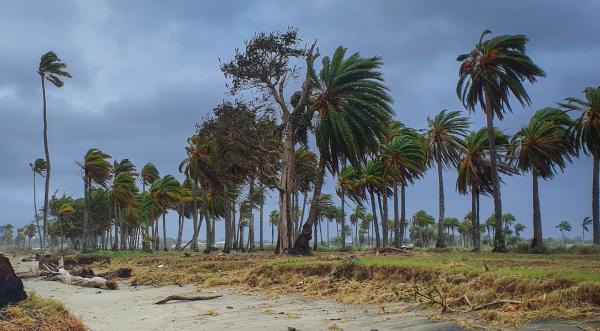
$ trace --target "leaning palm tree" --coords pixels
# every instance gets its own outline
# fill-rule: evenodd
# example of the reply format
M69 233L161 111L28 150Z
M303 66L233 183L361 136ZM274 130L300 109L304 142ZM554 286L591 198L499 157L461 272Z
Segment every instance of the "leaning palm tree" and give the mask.
M494 203L494 209L496 217L494 251L501 252L507 251L504 233L502 229L502 213L500 185L494 136L494 116L501 120L506 112L512 110L509 100L511 93L523 107L531 103L529 96L523 85L524 80L534 83L538 77L545 77L545 72L532 61L526 53L525 49L528 39L525 35L502 35L484 40L485 36L492 32L486 29L482 34L479 41L471 52L457 56L457 61L461 62L457 87L457 94L468 111L474 111L478 103L486 116Z
M439 209L437 230L438 234L436 244L436 248L442 248L446 246L444 238L444 226L445 208L443 178L443 169L449 167L455 167L464 149L463 139L467 134L469 123L467 119L461 115L459 111L450 111L444 110L432 118L427 118L428 126L425 137L427 146L428 162L430 166L437 165Z
M533 180L533 238L531 244L533 251L539 253L543 251L542 234L542 224L539 197L538 178L551 179L560 171L564 170L572 152L572 145L568 135L568 129L571 124L571 120L565 112L555 108L544 108L536 113L531 119L528 125L517 132L512 140L513 147L510 154L517 168L524 172L531 172Z
M112 157L111 156L97 149L93 148L86 152L83 162L76 162L83 172L84 188L84 197L85 203L83 229L83 250L88 251L89 225L91 202L91 198L92 184L95 183L101 186L105 186L112 176L112 165L106 160Z
M581 112L579 117L575 120L571 129L572 134L577 150L582 149L586 155L592 155L593 161L592 202L592 215L593 243L600 246L600 188L599 184L600 180L600 86L595 88L591 87L586 88L584 92L585 96L585 100L577 98L566 98L567 104L560 104L564 109Z
M48 142L47 108L46 97L46 91L45 82L48 81L58 88L62 87L64 84L61 78L72 78L71 74L65 71L67 65L59 61L61 61L55 53L50 51L41 56L38 72L41 80L43 103L43 133L46 168L45 188L44 199L43 219L44 231L44 242L46 242L48 223L48 202L50 186L51 166Z
M167 175L153 183L150 189L150 194L160 208L162 215L163 239L163 250L167 252L166 217L167 209L172 209L180 199L182 192L179 181L170 175Z
M359 185L362 190L368 192L370 199L372 211L373 219L372 223L375 237L375 243L377 248L381 248L381 243L379 225L377 213L377 207L375 201L375 194L388 187L385 187L383 166L379 160L369 160L359 173L360 175Z
M394 242L394 246L399 248L404 235L405 219L405 188L407 184L412 182L423 175L426 169L427 157L424 149L423 139L415 130L398 126L394 128L393 137L385 144L381 147L380 152L384 169L394 181L394 231L395 237ZM400 193L400 215L398 215L398 182L401 186Z
M457 167L458 173L456 186L459 193L465 195L471 192L471 215L472 229L473 251L479 252L481 243L479 228L480 228L479 201L480 194L489 195L493 190L491 175L491 167L488 155L489 147L487 133L487 129L483 128L469 134L464 141L465 146ZM495 129L494 131L496 146L508 146L510 138L499 130ZM508 169L502 162L499 170L503 171Z
M74 209L70 203L64 203L60 208L57 214L60 230L60 246L61 254L64 253L64 234L63 230L64 226L64 218L68 215L72 214L74 211Z
M325 57L322 62L322 68L318 76L314 75L314 87L308 109L314 114L316 125L314 130L317 146L320 152L319 175L316 179L309 214L301 233L298 237L291 252L297 254L310 254L309 244L313 225L317 220L317 208L326 168L334 175L338 173L340 164L345 165L346 160L358 167L366 154L377 150L380 138L392 116L393 112L390 106L392 99L387 93L382 74L379 70L382 65L380 57L363 58L357 53L346 58L346 48L338 47L331 58ZM342 228L346 216L342 215Z
M556 227L561 233L561 235L563 246L565 245L565 241L564 232L570 232L572 229L570 222L562 220Z
M36 195L37 197L36 190L36 174L44 178L47 168L45 159L38 158L32 163L28 163L33 173L33 191L34 213L34 218L35 220L41 247L44 252L45 250L45 245L44 238L42 234L38 213Z
M142 169L140 173L140 179L142 183L142 192L143 192L147 191L145 190L146 186L152 185L156 180L160 179L160 175L159 172L155 166L151 163L147 163Z
M588 216L586 216L582 221L582 242L585 243L585 233L588 232L589 232L589 227L592 222L592 219Z
M355 247L358 242L358 229L360 222L366 219L367 215L367 209L361 204L357 204L355 208L353 210L349 218L351 223L354 227L354 230L353 243Z

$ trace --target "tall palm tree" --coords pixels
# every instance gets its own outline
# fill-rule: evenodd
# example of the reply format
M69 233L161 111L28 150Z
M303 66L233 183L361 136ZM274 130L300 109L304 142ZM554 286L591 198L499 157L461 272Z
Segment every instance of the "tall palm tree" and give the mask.
M533 238L531 244L533 251L538 253L543 251L541 214L539 198L538 178L547 179L552 179L559 170L563 171L572 151L572 145L568 135L568 129L571 124L571 120L565 112L555 108L544 108L536 113L531 119L528 125L517 132L512 140L513 147L511 152L511 156L517 168L524 172L531 172L533 180Z
M394 128L394 133L387 143L382 146L380 151L384 168L386 172L390 174L394 181L394 227L395 237L394 244L398 249L404 236L405 218L405 188L408 182L414 182L414 180L421 177L425 171L427 158L423 145L423 139L416 131L402 126ZM400 218L398 214L398 198L397 181L401 186L401 207Z
M186 146L186 151L187 157L179 164L179 171L184 174L193 181L192 194L193 204L192 208L193 228L193 232L191 248L194 252L199 250L197 243L200 229L198 213L198 207L199 183L202 181L209 181L211 172L212 156L214 151L210 139L202 135L197 134L188 138L188 146Z
M459 111L450 111L444 110L432 118L428 118L428 127L426 130L426 137L428 160L430 166L437 165L438 183L439 212L438 217L438 234L436 244L436 248L442 248L446 246L444 238L444 226L445 208L443 178L443 169L449 167L455 167L464 149L464 144L462 139L466 136L469 125L467 118L463 117Z
M465 195L471 192L471 213L472 229L473 250L477 252L480 251L480 233L478 230L480 227L479 202L479 198L481 194L487 195L492 193L493 189L491 174L491 167L488 155L489 147L486 127L470 133L464 140L465 149L461 155L457 168L458 173L456 186L459 193ZM508 146L510 138L499 130L494 129L494 139L497 147ZM502 163L500 163L500 170L507 173L508 168Z
M355 208L353 210L349 218L351 223L354 227L353 245L354 244L355 246L358 242L358 229L360 222L365 220L367 216L367 209L361 204L357 204Z
M168 210L173 208L179 200L182 194L180 183L172 175L167 175L153 183L150 189L150 194L161 211L162 213L163 241L163 250L167 252L166 218L166 214Z
M38 158L32 163L28 163L33 173L33 191L34 213L34 217L36 224L41 247L44 252L45 250L45 244L40 225L38 211L37 207L36 178L36 174L44 178L47 167L46 162L44 159Z
M494 137L494 116L501 120L506 112L512 110L509 100L511 93L523 107L531 103L529 96L523 85L524 80L534 83L538 77L545 77L545 72L532 61L526 53L526 45L529 39L524 35L502 35L483 40L492 31L486 30L481 35L479 41L470 52L457 56L457 61L461 62L458 81L456 90L459 98L468 111L475 111L475 107L479 104L486 116L494 203L494 211L496 216L494 248L495 252L506 252L507 250L501 219L502 213L500 183L498 172L497 155Z
M585 100L577 98L566 98L567 103L560 106L568 110L580 112L579 117L575 120L571 129L572 134L577 150L582 149L586 155L592 155L593 161L592 202L592 215L593 243L600 246L600 188L599 184L600 180L600 86L598 87L589 87L584 90Z
M570 232L572 229L570 222L562 220L556 227L561 233L561 235L563 246L565 245L565 241L564 232Z
M526 229L525 225L521 224L522 223L516 223L514 227L515 235L518 237L520 237L520 233L524 231Z
M50 51L42 55L38 69L38 74L40 75L43 101L43 133L46 168L44 203L43 217L44 231L44 242L46 242L48 222L48 202L50 186L51 170L51 165L48 142L47 106L46 99L46 91L45 82L46 80L58 88L62 87L64 83L61 79L65 77L72 78L71 74L65 71L67 65L61 61L55 53Z
M582 242L585 243L585 233L588 232L589 232L589 225L592 224L592 219L588 216L587 216L583 219L582 224Z
M269 222L271 226L271 244L274 245L275 245L274 231L274 226L279 226L280 216L280 214L278 210L272 210L269 216Z
M64 203L60 208L57 215L58 217L59 224L60 230L60 237L61 254L64 253L64 234L63 230L64 226L64 218L68 215L73 214L74 210L73 206L69 203Z
M90 212L91 198L92 184L95 183L101 186L105 187L112 176L112 165L106 160L112 157L111 156L97 149L93 148L87 151L82 162L75 162L82 169L84 184L84 198L85 202L83 230L83 250L88 251L89 226Z
M379 160L369 160L359 173L360 173L360 178L359 185L362 190L368 192L370 199L373 218L373 226L375 238L375 243L377 248L381 247L381 242L379 225L377 213L377 207L375 201L375 194L380 191L386 189L384 179L384 172L382 164Z
M314 87L309 106L309 111L314 113L316 125L314 130L317 146L320 152L319 169L319 176L317 176L308 217L291 253L300 254L310 254L309 242L311 238L313 225L317 220L317 207L325 173L326 166L334 174L338 173L340 163L344 164L345 160L356 166L360 164L365 154L376 151L381 137L393 113L390 106L391 98L387 93L382 74L379 70L382 65L380 57L363 58L356 53L346 58L346 48L338 47L331 58L325 57L322 62L322 68L319 75L314 77Z

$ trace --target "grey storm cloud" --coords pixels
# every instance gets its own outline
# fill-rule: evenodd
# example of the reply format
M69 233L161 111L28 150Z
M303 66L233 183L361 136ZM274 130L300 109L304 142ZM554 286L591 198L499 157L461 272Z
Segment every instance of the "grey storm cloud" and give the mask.
M147 162L154 162L162 173L178 175L177 167L184 155L185 139L216 104L229 98L223 76L218 67L218 59L229 59L235 49L256 32L298 27L307 44L316 39L323 55L330 54L339 44L365 56L379 55L383 58L385 79L394 99L397 118L413 127L424 128L426 118L443 109L463 109L455 94L458 64L455 56L473 47L483 29L490 29L495 33L524 33L530 37L529 54L547 73L547 78L528 88L534 104L526 110L515 104L515 112L497 125L508 133L513 133L529 119L535 109L553 105L565 97L580 95L584 87L600 85L600 44L598 40L600 1L378 1L109 1L15 1L0 3L0 205L0 224L24 225L31 221L33 213L31 173L27 164L43 154L40 81L36 71L40 55L52 49L68 64L73 77L60 89L48 88L49 136L53 165L52 189L75 195L82 195L82 180L75 164L90 147L97 147L118 159L130 158L140 167ZM591 159L583 157L552 181L541 183L541 200L546 234L558 235L554 226L564 219L576 222L591 213ZM531 217L530 177L525 175L505 179L503 197L505 210L514 214L519 222L529 226ZM431 174L407 190L409 215L420 208L435 215L437 184L435 177ZM445 178L448 216L462 217L469 209L469 198L460 196L454 190L454 173L448 169ZM471 115L474 129L484 126L482 114ZM481 209L484 215L491 213L491 202L485 198ZM334 192L330 179L326 191ZM276 206L272 198L267 210Z

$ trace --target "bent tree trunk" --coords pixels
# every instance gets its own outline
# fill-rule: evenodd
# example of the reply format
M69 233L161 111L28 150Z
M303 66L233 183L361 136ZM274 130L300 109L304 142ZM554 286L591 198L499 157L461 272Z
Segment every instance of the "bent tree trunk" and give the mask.
M501 197L500 187L497 162L497 153L495 143L493 120L494 114L490 98L486 95L486 121L490 158L490 163L493 188L494 209L495 217L495 226L494 245L493 252L507 252L505 240L505 235L503 229Z
M290 254L297 255L310 255L311 251L309 242L312 238L312 230L317 220L318 204L324 179L326 162L324 158L320 158L319 165L319 172L316 178L314 186L314 190L309 211L308 217L302 228L302 231L296 240L293 248L289 252Z
M198 243L198 237L200 229L198 219L198 180L194 178L193 201L193 208L192 212L193 220L193 233L191 247L189 248L195 252L199 251L197 241Z
M600 190L599 186L600 168L600 155L597 153L593 155L593 184L592 195L592 214L593 240L594 245L600 245Z
M40 242L40 246L43 252L44 250L45 252L44 238L43 238L37 210L36 189L36 179L35 172L33 172L33 188L34 214L35 220L39 238Z
M444 224L445 210L444 193L443 178L442 165L441 161L438 157L437 162L437 169L439 189L438 195L439 201L439 211L437 229L437 235L436 248L445 248L444 231Z
M533 238L531 243L531 247L534 253L539 253L543 252L543 240L542 233L541 214L539 198L538 176L534 170L532 174L533 180L532 194L533 202Z
M46 164L45 188L44 197L43 223L44 229L44 237L43 239L44 243L47 243L48 235L48 210L49 190L51 174L51 166L49 150L48 142L47 113L47 109L44 77L42 74L41 79L43 98L43 130L44 148ZM46 244L45 251L48 254L48 248Z

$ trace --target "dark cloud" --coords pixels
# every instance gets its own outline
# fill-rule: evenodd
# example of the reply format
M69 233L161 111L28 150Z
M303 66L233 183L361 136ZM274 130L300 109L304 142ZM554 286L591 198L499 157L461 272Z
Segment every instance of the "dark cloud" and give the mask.
M526 33L531 39L528 52L549 76L529 88L534 104L525 110L519 107L498 126L510 134L526 122L535 109L551 105L567 96L578 95L585 86L598 85L600 46L596 36L600 23L596 18L600 5L599 1L414 1L314 1L302 2L258 1L176 1L4 1L0 13L0 218L0 223L27 224L32 216L31 172L26 164L43 155L40 84L36 71L40 56L47 50L55 50L67 64L74 76L62 89L49 88L50 146L54 163L52 188L78 195L82 193L82 183L74 161L81 159L87 148L97 147L119 159L128 157L140 166L149 161L154 162L162 173L177 174L177 165L183 156L185 140L195 126L218 103L227 97L224 78L218 69L218 58L229 59L234 49L258 31L284 30L290 25L298 27L307 43L317 39L323 55L330 54L339 44L367 56L383 56L385 77L393 95L398 119L418 128L424 127L426 118L442 109L462 109L454 91L457 73L456 56L472 47L483 30L488 28L497 33ZM579 159L554 181L541 183L542 212L547 233L558 235L553 226L563 219L577 222L590 213L591 160ZM507 179L503 192L505 210L516 215L519 221L529 226L531 217L530 177L526 175ZM437 185L435 176L429 175L408 190L409 215L422 208L435 215ZM446 178L447 214L461 218L469 208L469 199L454 193L454 174L448 171ZM478 112L471 117L475 128L484 126L483 117ZM482 211L484 215L491 213L491 202L484 198ZM268 209L276 207L272 200Z

